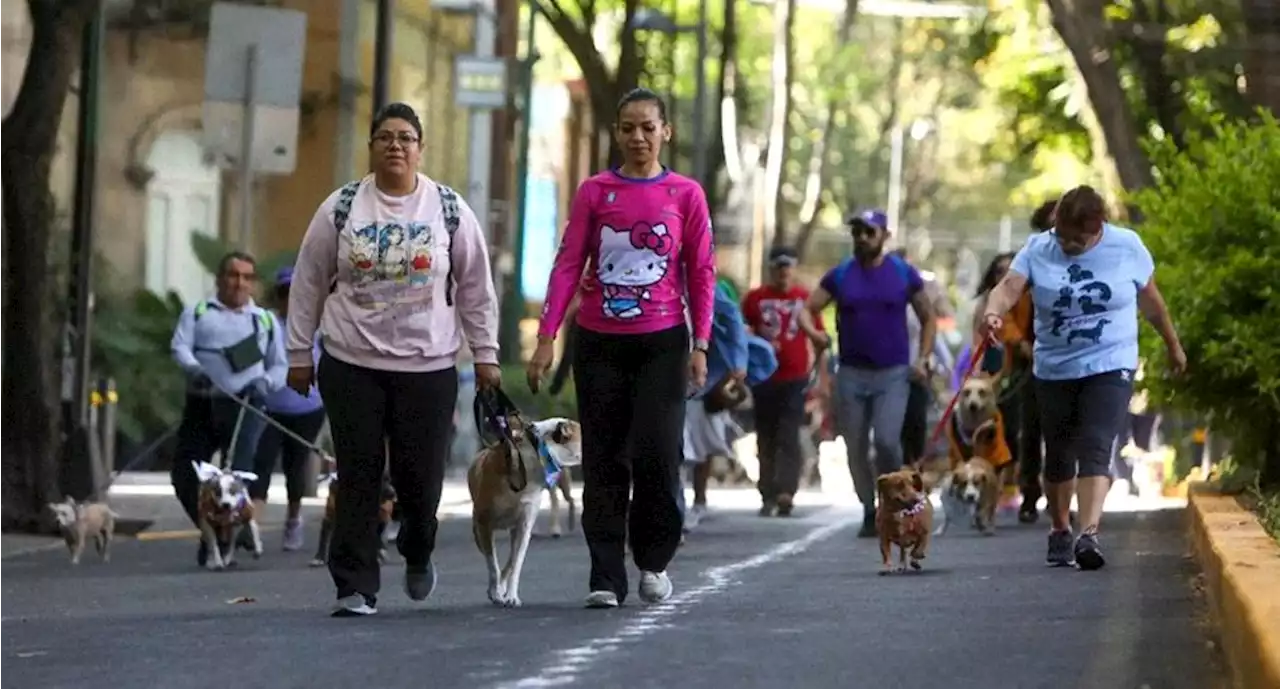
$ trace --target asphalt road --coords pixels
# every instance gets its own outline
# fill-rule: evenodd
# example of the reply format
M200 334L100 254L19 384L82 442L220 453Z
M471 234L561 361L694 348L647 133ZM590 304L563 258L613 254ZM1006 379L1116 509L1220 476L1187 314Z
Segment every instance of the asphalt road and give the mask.
M65 551L44 551L3 561L3 687L16 689L295 688L375 686L381 689L537 687L827 688L1200 689L1217 687L1222 671L1188 559L1181 512L1110 515L1104 541L1111 562L1097 573L1043 567L1043 528L1008 525L993 539L957 530L935 542L923 573L880 578L875 542L855 539L854 512L810 506L791 519L761 519L748 512L721 509L691 537L670 570L678 590L670 603L646 608L633 596L626 607L610 611L581 610L588 562L580 534L535 541L526 564L521 609L497 609L486 601L484 568L464 517L443 523L437 557L441 582L427 604L411 604L399 590L399 567L386 567L378 616L361 619L330 619L332 592L326 571L306 567L311 552L280 554L278 534L268 535L268 555L231 571L211 573L196 568L194 540L120 541L109 565L90 557L77 569L67 565Z

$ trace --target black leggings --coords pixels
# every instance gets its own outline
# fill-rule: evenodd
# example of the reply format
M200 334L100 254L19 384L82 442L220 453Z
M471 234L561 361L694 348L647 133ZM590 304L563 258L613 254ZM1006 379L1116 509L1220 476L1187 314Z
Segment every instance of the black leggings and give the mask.
M267 423L259 440L254 460L254 472L259 478L249 486L250 497L255 500L267 500L271 478L279 459L286 481L289 503L300 502L305 490L305 475L312 450L295 439L287 436L272 424ZM296 414L269 413L269 417L294 433L313 444L318 436L325 419L325 410L321 408L311 412Z
M329 567L339 598L357 594L375 598L380 586L378 518L382 481L388 462L402 517L397 545L408 567L425 567L433 554L438 526L437 512L442 491L458 388L457 368L431 372L411 373L363 368L336 359L325 353L318 366L318 382L329 416L337 466L338 484Z
M1111 455L1113 446L1128 417L1128 407L1132 390L1132 370L1118 370L1072 380L1036 380L1036 394L1041 413L1041 424L1046 448L1044 474L1046 483L1058 484L1078 478L1110 476Z
M804 417L804 397L808 379L785 381L767 381L753 388L759 467L758 489L765 504L773 504L780 494L794 495L798 490L803 461L800 445L800 432Z
M591 555L590 591L612 591L623 601L628 592L625 545L629 537L636 566L643 571L663 572L677 551L683 523L676 493L682 459L684 408L687 385L688 331L683 325L663 331L632 335L603 334L579 327L573 363L575 388L583 434L583 530Z

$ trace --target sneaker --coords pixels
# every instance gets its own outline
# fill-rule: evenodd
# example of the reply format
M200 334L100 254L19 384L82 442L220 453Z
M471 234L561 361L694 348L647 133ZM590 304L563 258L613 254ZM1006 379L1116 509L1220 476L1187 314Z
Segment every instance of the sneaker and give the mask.
M1018 515L1018 521L1023 524L1033 524L1038 521L1039 513L1035 503L1024 499L1019 508Z
M619 602L617 594L612 591L603 590L593 591L585 598L585 607L589 609L606 609L619 607Z
M335 617L357 617L373 615L377 612L375 599L372 597L356 594L338 599L337 604L330 616Z
M701 505L695 504L685 513L683 529L685 533L689 533L696 529L707 516L707 509L705 505Z
M423 601L431 595L437 583L437 574L432 563L428 562L424 567L406 566L404 585L406 595L413 601Z
M282 549L288 552L297 551L302 549L304 545L304 532L302 522L300 518L287 520L285 527L283 539Z
M772 502L765 502L761 507L758 513L759 516L764 517L772 517L776 512L777 506Z
M661 603L670 598L673 592L673 586L671 580L665 572L642 572L639 587L640 598L647 603Z
M782 517L787 517L791 515L794 507L793 496L788 493L781 493L777 499L777 516Z
M1098 570L1106 564L1096 533L1090 532L1079 535L1074 544L1074 559L1080 569L1088 571Z
M1046 558L1046 564L1051 567L1069 567L1076 563L1072 549L1073 537L1070 530L1051 531L1048 537L1048 546Z
M384 543L396 543L400 530L400 522L396 520L392 520L387 523L382 535Z

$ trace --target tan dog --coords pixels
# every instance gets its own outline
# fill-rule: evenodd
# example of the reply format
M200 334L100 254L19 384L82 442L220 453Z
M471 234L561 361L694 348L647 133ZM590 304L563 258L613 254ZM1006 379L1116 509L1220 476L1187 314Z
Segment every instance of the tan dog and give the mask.
M103 562L110 562L110 549L115 526L115 521L119 516L111 510L107 504L99 502L77 502L69 496L61 503L49 503L48 507L52 511L59 526L71 556L71 565L78 565L87 542L92 537Z
M309 565L313 567L322 567L328 563L336 506L336 498L338 491L337 474L335 470L321 477L321 481L329 483L324 515L318 540L317 550ZM381 535L391 521L396 502L396 494L388 477L384 475L382 483L379 505L379 561L384 563L388 554Z
M1011 451L1005 439L1004 421L998 407L998 393L995 380L986 376L975 376L964 382L955 413L947 430L950 447L950 474L942 481L944 516L937 533L944 533L951 522L962 514L973 513L973 525L987 535L994 535L995 514L1002 485L1013 479L1016 468Z
M581 463L581 428L578 422L563 418L553 418L528 424L515 414L507 419L515 449L510 444L502 443L484 449L477 456L468 473L468 484L473 506L473 533L477 547L485 559L488 572L488 597L494 604L509 607L520 607L519 582L533 527L541 504L543 491L549 488L546 480L547 462L554 462L564 476L567 468ZM499 570L496 535L499 530L508 530L511 540L509 555L505 567Z
M876 523L882 558L882 575L892 572L906 572L909 548L910 552L910 567L916 571L922 568L921 561L926 558L932 527L933 507L925 491L922 475L911 469L903 469L897 472L881 475L877 481L878 504L876 514ZM899 549L899 564L896 569L890 564L892 545L897 545Z
M253 502L249 497L246 483L257 480L257 475L252 472L234 470L226 472L214 465L206 462L193 463L200 481L198 510L200 530L208 551L207 570L219 570L233 566L235 547L241 529L247 527L250 533L254 559L260 558L263 551L260 528L257 521ZM222 544L227 545L224 552Z

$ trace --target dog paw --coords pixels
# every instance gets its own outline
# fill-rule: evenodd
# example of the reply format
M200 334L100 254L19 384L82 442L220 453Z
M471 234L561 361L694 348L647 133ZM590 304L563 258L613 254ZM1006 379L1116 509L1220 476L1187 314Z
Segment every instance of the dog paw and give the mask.
M325 561L317 558L313 559L309 562L309 566L313 568L323 567L326 565Z
M504 595L501 604L503 607L512 608L521 607L522 602L518 595Z
M915 571L922 571L922 564L920 560L911 560L910 565L911 569Z
M252 555L255 560L261 559L263 554L263 550L259 547L252 552Z
M487 595L489 600L495 605L501 606L505 605L505 600L506 596L505 592L501 587L495 586L491 586L488 590Z
M216 562L211 560L207 562L206 567L209 571L219 571L224 569L227 565L220 561Z
M881 569L878 573L879 576L886 576L892 574L893 572L892 568L884 568L886 569Z
M994 527L985 527L981 530L981 534L985 537L995 536L995 531Z

